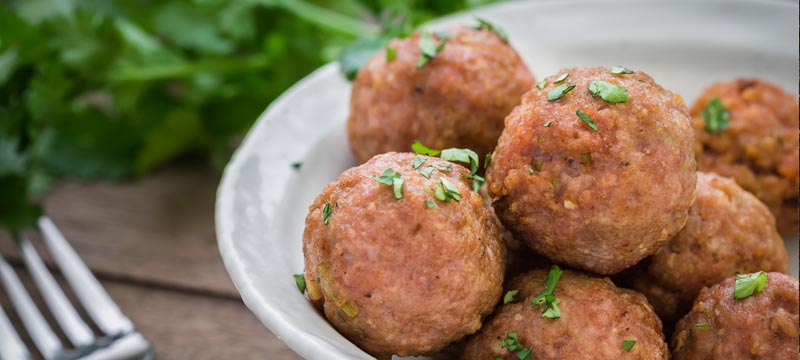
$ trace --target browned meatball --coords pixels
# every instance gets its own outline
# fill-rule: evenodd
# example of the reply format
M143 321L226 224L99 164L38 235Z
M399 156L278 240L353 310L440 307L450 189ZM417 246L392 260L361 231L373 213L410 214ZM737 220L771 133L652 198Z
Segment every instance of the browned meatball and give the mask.
M666 329L671 329L675 323L689 311L691 304L703 287L719 282L737 272L748 273L761 270L787 272L788 254L776 229L773 216L765 205L754 196L737 185L733 180L716 175L698 172L696 203L691 207L686 225L660 252L649 258L647 265L638 270L632 281L633 288L646 296L660 317Z
M428 180L413 167L413 155L406 153L388 153L375 157L365 164L346 171L333 183L327 186L310 207L303 238L306 280L310 299L323 307L326 317L342 334L366 351L377 356L431 354L480 328L482 318L490 313L501 295L506 253L496 221L480 195L471 190L471 184L462 177L470 172L461 166L428 156L419 169L435 164L452 167L449 172L433 171ZM375 181L387 168L399 172L404 182L401 199L396 199L392 186ZM460 195L460 200L435 200L434 191L442 182L448 182Z
M781 273L768 273L768 280L763 292L738 300L734 299L733 294L736 277L731 277L709 288L703 289L696 300L690 313L678 323L671 344L673 358L677 360L684 359L798 359L800 349L798 345L800 326L798 291L798 279Z
M522 95L534 85L534 79L520 57L512 47L491 31L460 28L448 32L451 37L445 40L445 46L437 55L421 68L416 67L420 56L420 34L416 33L409 38L392 40L388 46L396 50L396 57L387 63L385 50L373 56L359 72L353 84L347 129L351 148L357 160L362 163L375 155L390 151L408 151L414 139L434 148L470 148L482 156L493 149L503 128L503 119L519 102Z
M560 315L558 319L542 318L542 306L533 307L530 303L545 287L548 270L535 270L513 279L508 288L520 290L516 303L501 305L480 331L467 342L464 358L468 360L485 360L497 357L516 360L518 355L503 347L502 342L510 332L516 332L521 345L532 349L532 359L668 359L667 347L661 328L661 323L644 296L631 290L617 288L608 278L597 278L571 271L564 271L553 293L559 299ZM626 341L636 341L630 351L623 350L622 343Z
M680 98L655 83L651 77L643 73L613 75L607 67L570 68L546 79L548 85L541 89L535 88L525 95L522 102L506 119L506 126L500 138L487 173L488 186L498 216L506 227L535 250L554 261L602 274L613 274L660 250L667 240L682 228L695 195L695 161L692 149L693 133L687 109ZM596 80L627 88L627 103L612 103L591 94L588 87ZM548 101L548 93L557 92L557 86L574 84L575 88L556 101ZM553 81L566 72L569 76L559 85ZM593 122L584 121L575 114L580 110Z
M691 108L696 136L695 149L699 170L713 172L733 178L737 183L763 201L775 215L779 232L785 236L798 234L798 188L800 184L798 173L798 142L800 121L798 117L798 104L796 95L790 95L777 86L762 80L754 79L738 79L730 82L715 84L706 89ZM719 98L728 112L729 128L716 132L704 131L706 123L702 113L713 98Z

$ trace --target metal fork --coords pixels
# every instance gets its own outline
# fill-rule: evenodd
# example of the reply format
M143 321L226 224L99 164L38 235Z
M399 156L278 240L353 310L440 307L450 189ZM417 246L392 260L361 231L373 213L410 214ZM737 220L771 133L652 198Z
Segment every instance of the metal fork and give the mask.
M14 234L27 268L38 290L54 318L71 344L71 348L65 348L34 303L11 266L0 256L0 279L12 304L38 352L45 359L64 359L106 360L129 359L144 360L155 359L151 345L134 327L131 321L124 315L49 218L41 217L37 223L47 248L84 309L104 335L97 338L67 298L27 238L21 234ZM30 359L32 351L26 348L0 306L0 359L5 360Z

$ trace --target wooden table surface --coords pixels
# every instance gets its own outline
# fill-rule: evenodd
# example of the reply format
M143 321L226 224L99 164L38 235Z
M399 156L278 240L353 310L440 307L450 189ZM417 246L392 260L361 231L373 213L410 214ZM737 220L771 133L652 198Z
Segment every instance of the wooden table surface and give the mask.
M219 175L206 167L179 166L161 170L154 174L129 183L84 183L70 182L59 185L45 199L46 211L125 313L152 343L158 359L300 359L287 346L267 330L243 304L224 267L217 246L214 225L214 201ZM0 251L14 266L30 290L34 287L21 265L19 254L8 234L0 231ZM4 293L0 287L0 303L17 327L19 323ZM29 343L30 339L24 334L20 335Z

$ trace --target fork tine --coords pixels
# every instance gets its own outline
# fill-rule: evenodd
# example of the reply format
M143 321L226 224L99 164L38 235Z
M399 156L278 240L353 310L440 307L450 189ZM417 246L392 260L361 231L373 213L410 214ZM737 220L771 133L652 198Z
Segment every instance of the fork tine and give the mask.
M62 347L61 342L53 332L27 292L16 274L4 258L0 254L0 277L8 295L12 303L34 343L42 355L46 359L50 359L54 357Z
M108 335L116 335L133 331L133 325L107 293L85 264L81 261L77 254L53 223L47 216L41 216L38 224L44 240L52 256L58 264L62 272L86 311L104 333Z
M31 274L36 285L55 319L73 345L78 346L90 344L94 340L94 336L91 330L82 320L42 261L28 239L23 234L16 237L28 270Z
M0 309L0 359L29 359L30 355L16 332L12 326L1 306Z

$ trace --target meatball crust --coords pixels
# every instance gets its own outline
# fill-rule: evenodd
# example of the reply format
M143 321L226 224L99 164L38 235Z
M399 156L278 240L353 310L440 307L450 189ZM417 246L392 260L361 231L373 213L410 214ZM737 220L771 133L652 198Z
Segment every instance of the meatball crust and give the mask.
M800 188L798 159L800 155L798 145L800 123L797 97L783 91L780 87L759 79L737 79L733 81L714 84L705 90L691 108L696 136L695 149L699 170L713 172L732 178L741 186L752 193L767 205L775 215L780 233L785 236L798 234L798 186ZM701 113L715 96L719 98L728 111L729 128L718 132L711 133L704 131L705 121Z
M329 322L355 344L375 356L387 357L393 354L404 356L430 354L479 329L483 318L491 312L501 295L506 256L497 221L479 194L472 191L469 182L462 177L470 172L461 166L435 158L424 157L422 168L434 164L453 167L449 172L434 171L428 180L413 168L413 155L409 153L388 153L375 157L363 165L347 170L334 182L326 187L310 207L303 238L306 283L310 299L322 307ZM404 182L401 200L395 199L392 187L373 180L389 168L401 173ZM445 178L456 187L462 199L445 202L434 199L433 189ZM331 210L327 225L322 218L327 203ZM435 206L429 209L425 203L435 201Z
M434 148L470 148L482 156L493 149L503 128L503 119L519 102L523 94L533 86L534 78L516 51L492 31L458 28L448 32L451 37L445 40L445 46L437 55L421 68L417 67L420 54L419 44L420 34L416 33L408 38L392 40L388 46L396 50L396 57L387 63L385 51L377 53L360 70L353 84L347 128L351 148L357 160L362 163L375 155L390 151L407 151L414 139Z
M667 347L661 328L661 323L644 296L631 290L616 287L609 279L592 277L578 272L564 271L553 293L560 301L561 318L555 319L542 318L542 306L532 307L531 302L545 287L548 270L535 270L516 277L509 285L509 289L519 289L518 302L501 305L481 330L469 339L465 347L464 359L484 360L498 357L510 360L517 360L517 355L502 347L501 343L509 332L517 332L521 345L532 349L532 359L542 360L547 359L668 359ZM629 353L621 347L623 340L632 340L636 342Z
M782 240L775 227L774 217L766 206L754 196L737 185L733 180L710 173L698 172L696 201L690 209L686 226L658 253L649 258L648 265L639 271L632 281L633 288L647 297L667 329L671 329L674 324L689 311L692 303L702 288L723 280L735 272L749 273L761 270L787 272L788 255Z
M797 359L800 350L798 344L800 323L798 293L798 279L782 273L768 273L768 280L763 292L736 301L733 296L734 286L736 277L730 277L712 287L703 289L694 303L691 312L678 322L671 343L672 357L677 360L686 359ZM694 324L709 324L708 328L692 327Z
M534 88L524 96L522 102L508 117L487 173L488 188L497 214L506 227L536 251L557 262L603 274L613 274L656 252L685 225L689 208L694 201L696 176L693 149L693 132L687 110L681 98L658 85L644 72L614 76L608 68L590 67L562 70L570 75L562 84L575 84L576 88L556 101L547 101L547 94L557 86L554 82L558 75L546 78L548 85L542 89ZM627 88L628 103L610 103L591 95L587 88L596 79ZM575 114L579 110L585 112L598 126L597 132Z

